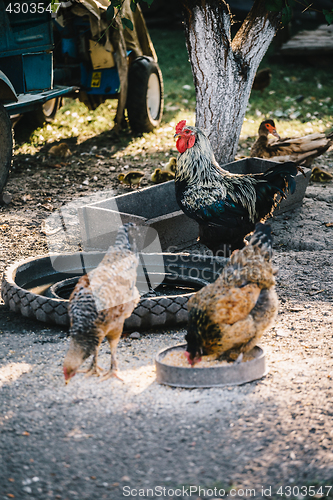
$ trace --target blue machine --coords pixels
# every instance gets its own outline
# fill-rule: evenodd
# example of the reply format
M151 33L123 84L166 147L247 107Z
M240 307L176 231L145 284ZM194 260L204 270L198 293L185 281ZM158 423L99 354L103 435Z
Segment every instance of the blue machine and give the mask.
M53 38L51 16L46 10L48 3L41 2L44 6L44 12L34 13L28 7L28 12L9 12L9 6L14 4L9 1L0 2L0 100L10 115L32 111L35 107L51 99L64 95L73 90L73 86L53 86ZM30 1L25 4L29 7L34 3Z
M89 109L95 109L107 99L120 97L120 79L113 57L112 47L106 39L108 35L107 31L101 31L101 37L97 40L98 36L93 37L90 13L84 6L83 0L69 0L61 3L59 18L52 14L50 0L44 1L26 0L22 2L11 2L7 0L0 0L0 195L7 179L12 157L12 134L10 118L13 122L29 112L29 117L38 125L53 119L61 103L63 95L78 98L86 104ZM152 56L154 49L147 49L148 55L136 55L132 45L133 55L128 50L128 79L126 107L132 131L149 132L159 125L163 112L163 79L156 60ZM144 39L146 29L143 17L140 26L140 32ZM124 100L120 99L121 104L119 116L123 116ZM96 1L97 16L102 15L98 10L101 3ZM145 47L149 46L149 36L147 32ZM140 46L138 54L145 53ZM90 7L95 0L89 0ZM80 10L78 15L76 9Z
M27 11L20 10L16 13L11 2L0 2L0 101L10 115L32 111L38 106L51 99L70 94L79 89L85 91L87 95L100 96L107 98L117 97L120 89L120 82L116 67L94 70L88 58L83 58L78 48L90 28L89 23L79 18L74 18L72 23L69 27L63 28L52 18L50 12L46 10L51 2L36 2L29 0L25 3ZM35 9L31 6L44 4L44 12L30 12ZM54 51L54 42L57 43Z

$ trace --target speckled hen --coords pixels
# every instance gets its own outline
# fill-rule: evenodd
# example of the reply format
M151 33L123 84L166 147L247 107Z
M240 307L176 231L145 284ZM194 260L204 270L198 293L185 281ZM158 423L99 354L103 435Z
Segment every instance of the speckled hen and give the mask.
M244 248L233 253L228 264L214 283L208 285L195 294L188 302L189 317L186 338L187 343L186 354L189 362L192 366L199 361L202 355L215 355L217 359L231 359L235 360L244 353L251 351L263 334L272 324L277 314L278 308L278 300L275 288L275 275L277 271L271 262L272 248L272 240L270 226L259 223L251 237L249 244Z
M176 198L179 205L185 214L199 223L199 240L215 253L227 254L233 250L244 246L244 237L254 230L256 223L272 214L274 209L282 198L286 197L286 191L294 192L296 186L295 177L299 168L294 163L290 162L272 167L264 173L256 174L233 174L219 166L215 158L210 142L206 136L199 128L187 126L185 119L176 125L177 148L179 152L177 163L175 180Z
M105 337L109 341L111 353L111 366L109 371L103 374L102 379L106 379L115 376L119 378L117 374L117 368L116 350L122 332L125 319L129 317L139 300L139 293L135 285L137 276L138 258L132 250L133 244L130 243L129 234L136 227L131 222L120 227L114 246L110 247L101 262L96 268L80 278L69 299L70 337L71 335L70 345L64 361L63 368L66 383L77 373L80 366L89 356L94 355L89 370L83 370L89 375L100 375L101 370L97 364L98 351L101 343Z

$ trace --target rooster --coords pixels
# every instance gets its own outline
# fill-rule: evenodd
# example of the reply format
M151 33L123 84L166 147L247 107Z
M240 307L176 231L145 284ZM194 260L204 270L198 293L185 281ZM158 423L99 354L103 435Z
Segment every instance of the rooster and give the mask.
M188 300L188 312L189 316L187 333L185 337L187 345L185 354L191 366L200 361L202 355L215 355L216 359L241 360L243 354L251 351L263 334L272 324L277 314L278 308L278 300L274 285L276 271L273 267L271 260L272 252L272 240L270 226L258 223L248 245L244 248L233 253L228 264L214 283L207 285Z
M66 383L77 373L80 366L89 356L93 355L90 368L84 371L89 375L99 375L101 370L97 364L98 353L101 342L106 337L110 345L111 355L111 366L109 371L103 374L101 381L113 377L117 377L117 367L116 350L122 332L125 319L129 317L139 300L139 293L135 285L136 281L138 260L136 255L131 249L129 234L134 227L134 223L127 223L119 229L115 245L110 247L101 262L96 268L80 278L69 299L69 306L68 310L70 322L70 345L63 364L63 370Z
M256 223L270 215L281 199L286 197L287 189L293 194L296 186L295 177L300 168L291 162L286 163L272 167L264 173L256 174L233 174L220 167L216 161L210 142L206 136L199 128L186 126L186 120L177 123L176 130L178 155L175 180L176 200L185 214L199 223L199 239L204 244L215 254L220 253L226 254L232 250L244 247L244 237L254 230Z

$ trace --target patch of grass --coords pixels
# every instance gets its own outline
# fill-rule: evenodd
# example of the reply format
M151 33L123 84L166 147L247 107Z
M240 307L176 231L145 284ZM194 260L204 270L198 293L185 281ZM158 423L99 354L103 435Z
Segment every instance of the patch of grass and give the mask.
M262 93L252 90L242 131L243 137L256 135L260 122L267 117L273 118L276 122L278 130L281 136L291 136L325 131L332 128L333 114L333 89L330 83L333 76L332 68L319 69L298 64L270 64L265 60L260 68L270 66L272 73L272 80L270 86Z
M275 119L279 133L282 137L307 134L314 132L324 132L332 127L333 117L333 88L330 83L333 77L333 68L317 69L303 65L270 63L267 55L260 68L270 66L272 73L272 83L263 93L252 91L241 135L241 141L246 141L246 150L256 135L260 123L266 116ZM185 36L182 30L151 29L150 33L159 59L159 64L163 74L165 94L165 110L161 127L153 133L135 137L126 130L116 139L109 138L117 147L113 156L135 158L150 155L152 159L162 159L167 155L176 153L173 135L175 124L182 119L193 125L195 121L195 92L190 65L185 44ZM36 130L32 135L29 142L17 146L16 153L36 153L46 143L58 142L67 138L75 138L79 144L112 128L117 105L117 100L108 100L94 111L90 111L81 102L65 99L65 104L58 113L54 122Z

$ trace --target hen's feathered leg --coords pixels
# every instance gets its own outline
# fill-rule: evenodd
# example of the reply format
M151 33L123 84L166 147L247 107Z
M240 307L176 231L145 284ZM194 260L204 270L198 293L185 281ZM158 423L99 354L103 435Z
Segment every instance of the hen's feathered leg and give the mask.
M117 345L118 345L120 337L122 332L122 327L121 330L117 332L113 331L107 335L107 338L109 342L111 354L111 361L110 370L105 373L101 378L100 381L103 381L108 379L114 377L122 381L124 381L119 377L118 372L118 362L116 356Z
M88 369L82 369L77 371L77 373L83 373L87 374L85 375L86 377L91 376L100 376L100 373L105 371L97 364L98 353L99 351L99 346L98 346L95 351L92 361Z

